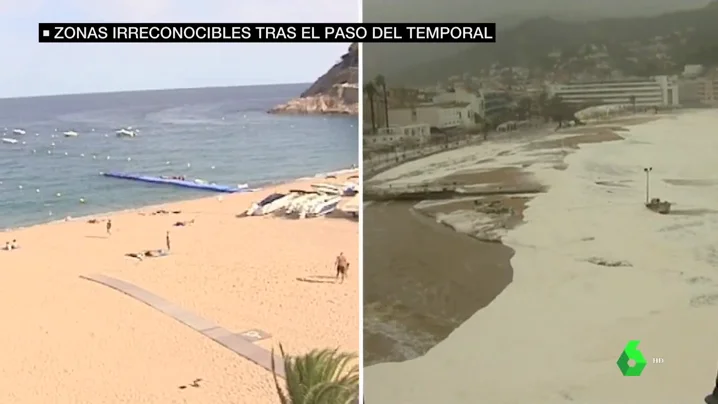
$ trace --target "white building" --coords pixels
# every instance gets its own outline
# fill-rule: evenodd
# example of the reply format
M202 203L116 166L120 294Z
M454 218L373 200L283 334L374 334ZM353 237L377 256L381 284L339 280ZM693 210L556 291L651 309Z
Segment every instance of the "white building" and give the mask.
M454 88L440 92L434 96L433 101L435 104L458 103L465 103L469 105L469 109L475 114L482 118L485 114L485 102L482 95L467 90L460 86L455 86Z
M431 134L429 124L417 124L401 126L394 126L377 129L377 134L364 134L363 139L364 145L369 148L402 144L411 145L418 145L426 143L430 138Z
M393 125L402 126L407 126L421 124L426 124L432 127L443 129L462 127L470 127L475 125L475 117L476 113L472 110L469 103L446 102L442 103L423 104L415 107L389 109L389 120Z
M656 106L679 106L679 93L677 84L667 76L658 76L651 78L614 81L556 84L548 87L549 96L558 96L564 102L582 104L626 104L631 103L632 97L635 97L635 105L649 107Z

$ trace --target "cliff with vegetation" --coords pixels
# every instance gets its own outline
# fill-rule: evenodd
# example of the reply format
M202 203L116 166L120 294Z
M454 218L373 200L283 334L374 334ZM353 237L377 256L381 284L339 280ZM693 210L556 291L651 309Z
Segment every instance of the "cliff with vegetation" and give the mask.
M347 53L342 56L340 60L303 93L299 97L288 102L277 106L270 110L269 113L303 114L335 114L358 115L358 104L359 100L358 89L358 76L359 54L357 44L352 44L349 48Z
M481 76L493 67L521 67L529 69L533 75L540 76L548 72L562 72L568 75L586 71L597 77L608 76L614 72L620 72L627 76L646 76L679 73L685 64L718 65L718 1L714 0L704 8L673 12L651 17L614 18L583 22L570 22L547 18L532 19L497 34L497 43L474 45L452 56L413 66L400 72L384 72L393 83L405 85L434 84L450 76L466 74Z

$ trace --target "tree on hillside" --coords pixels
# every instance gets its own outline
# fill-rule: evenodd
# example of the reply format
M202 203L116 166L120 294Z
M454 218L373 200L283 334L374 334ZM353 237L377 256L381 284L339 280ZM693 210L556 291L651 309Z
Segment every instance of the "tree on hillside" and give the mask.
M376 86L381 87L383 97L384 105L385 123L385 127L389 127L388 103L388 95L385 76L381 75L377 75L374 80Z
M364 85L364 92L368 98L370 110L370 116L372 129L372 133L376 133L377 129L376 123L375 108L375 103L376 89L373 82L369 82Z
M280 351L284 366L286 380L282 387L276 372L274 350L272 352L272 370L276 389L281 404L357 404L359 395L359 365L353 364L356 360L356 355L328 349L320 350L314 350L304 355L294 356L286 355L280 343Z

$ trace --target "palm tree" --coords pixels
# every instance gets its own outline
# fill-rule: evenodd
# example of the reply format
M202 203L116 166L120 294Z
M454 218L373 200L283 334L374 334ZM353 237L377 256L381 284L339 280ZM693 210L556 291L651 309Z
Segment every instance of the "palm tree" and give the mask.
M376 129L377 129L376 125L375 108L375 104L374 104L376 93L376 88L373 82L369 82L364 85L364 92L368 98L370 109L370 115L372 127L372 133L376 133Z
M284 364L286 382L284 389L280 386L279 379L276 372L274 350L272 352L272 360L271 364L275 385L281 404L357 404L359 395L359 370L358 365L351 365L356 359L356 355L339 352L335 349L314 350L304 355L296 356L290 356L286 355L280 343L281 358Z
M388 104L388 95L385 76L381 75L377 75L374 80L375 84L381 88L382 90L384 104L385 122L385 127L389 127Z

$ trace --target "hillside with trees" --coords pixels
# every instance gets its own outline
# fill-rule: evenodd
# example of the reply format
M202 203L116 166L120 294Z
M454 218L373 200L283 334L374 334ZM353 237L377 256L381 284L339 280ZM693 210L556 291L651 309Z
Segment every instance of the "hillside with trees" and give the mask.
M547 18L529 20L511 29L498 33L496 44L477 44L453 56L418 65L396 74L387 73L388 78L393 82L407 85L432 84L453 75L470 74L479 75L491 66L512 67L525 67L538 74L559 69L579 71L587 66L602 65L607 71L615 70L627 75L645 75L674 74L680 72L685 64L718 65L718 0L714 0L704 8L693 10L673 12L654 17L605 19L588 22L568 22Z

